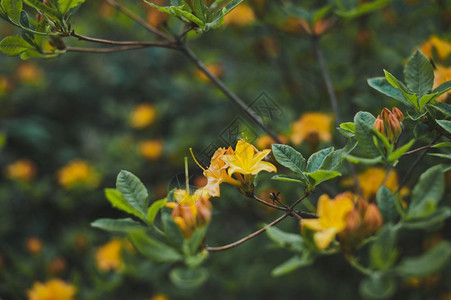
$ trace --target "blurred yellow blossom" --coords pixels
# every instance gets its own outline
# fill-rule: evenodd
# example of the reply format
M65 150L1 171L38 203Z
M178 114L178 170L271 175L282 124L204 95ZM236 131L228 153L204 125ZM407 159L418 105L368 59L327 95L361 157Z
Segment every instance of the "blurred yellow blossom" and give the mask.
M170 298L163 294L156 294L149 299L150 300L170 300Z
M9 165L5 168L6 177L17 180L25 181L29 181L33 179L35 177L36 173L36 169L35 164L30 160L26 159L22 159L16 161Z
M98 186L100 180L99 175L93 168L93 167L86 162L82 160L77 159L70 162L58 171L58 181L60 185L67 189L71 189L79 186L84 187L94 188Z
M190 237L194 231L198 228L208 224L211 218L211 212L212 206L209 200L210 196L206 189L201 188L196 190L193 194L186 190L179 189L174 192L174 198L177 202L170 202L166 204L166 206L172 208L172 217L183 233L185 237Z
M419 50L426 56L431 59L433 58L432 53L434 48L437 54L437 55L440 60L446 60L451 53L451 43L447 41L441 39L434 35L433 35L419 47Z
M121 268L123 264L121 253L124 245L122 239L115 238L110 241L97 249L96 254L96 264L99 269L103 271L117 270Z
M151 7L148 8L147 17L147 22L154 27L158 28L159 27L169 18L169 14L162 12L155 8ZM155 0L151 1L156 5L163 6L165 5L165 1L161 0Z
M162 140L156 139L155 140L151 140L143 141L138 143L138 150L141 155L145 158L151 160L155 160L162 156L164 146Z
M140 104L135 107L131 115L130 122L130 126L133 128L139 129L144 128L148 126L154 122L156 118L156 110L154 106L150 104Z
M220 63L212 62L214 63L209 63L205 65L205 66L210 73L216 77L221 78L224 73L224 69L222 64ZM210 80L202 71L197 69L195 75L196 78L201 81L205 82L209 82Z
M11 80L11 79L4 75L0 75L0 96L4 95L9 92L13 88L13 84Z
M318 219L306 219L301 221L301 226L308 228L314 231L314 240L317 248L323 250L327 248L334 239L336 235L345 229L346 225L346 216L354 208L354 203L352 199L345 194L336 195L335 199L331 199L325 194L318 199L317 210Z
M225 154L221 159L228 164L228 173L230 177L235 173L246 175L256 175L262 171L273 172L277 172L276 167L271 163L262 161L272 150L266 149L262 151L258 151L254 146L244 141L241 140L237 142L235 150L233 154Z
M72 285L67 283L60 279L53 279L45 283L35 282L31 290L27 290L28 300L73 300L76 293L76 287Z
M244 3L243 3L239 5L228 14L224 17L224 25L231 25L240 27L249 25L250 24L255 21L255 16L254 12L250 6Z
M58 257L54 259L47 265L47 271L52 274L58 274L63 272L66 268L66 262L63 258L59 257Z
M274 144L276 143L273 138L268 135L263 135L258 138L255 143L258 149L266 149L271 148L272 144ZM281 142L285 144L287 141L286 137L279 135L278 137L281 141Z
M447 67L437 64L435 69L434 72L434 83L433 87L434 89L441 85L443 83L447 81L451 80L451 67ZM438 97L437 100L439 102L445 102L447 98L451 96L451 90L448 91L448 92Z
M31 62L22 62L17 68L16 73L19 81L20 81L27 84L38 85L42 84L44 81L44 73L42 69L36 64Z
M293 123L292 128L291 141L296 145L300 145L303 141L307 141L313 144L319 143L321 141L330 142L332 138L331 132L331 128L333 119L330 115L319 112L309 112L311 113L306 113L301 116L300 119Z
M40 253L42 251L43 245L42 241L39 238L35 237L31 237L26 240L26 248L28 252L34 255L36 255Z

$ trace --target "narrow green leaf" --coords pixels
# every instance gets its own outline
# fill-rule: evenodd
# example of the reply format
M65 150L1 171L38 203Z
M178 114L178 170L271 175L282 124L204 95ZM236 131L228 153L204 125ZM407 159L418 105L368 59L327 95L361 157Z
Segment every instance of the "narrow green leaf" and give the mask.
M393 87L398 88L401 92L405 100L408 102L418 110L419 110L418 97L410 91L408 91L406 87L397 79L392 74L385 70L384 69L385 77L387 80Z
M435 230L442 226L445 220L451 217L451 208L447 207L442 207L431 215L425 218L410 220L404 221L401 227L413 230Z
M343 154L343 158L344 158L351 162L355 164L361 163L369 165L373 165L378 163L382 161L382 157L380 156L379 156L372 158L364 158L351 155L347 153Z
M405 153L410 149L415 142L415 139L412 139L407 143L400 147L389 155L388 160L390 162L395 162Z
M451 147L451 142L441 142L443 143L439 143L432 146L432 148L438 148L447 147Z
M183 256L179 252L173 248L149 236L143 231L136 231L129 234L130 240L137 250L142 254L147 257L151 260L155 262L165 263L171 263L183 260Z
M404 75L406 84L408 88L421 98L424 95L431 91L434 81L434 73L433 68L427 57L417 49L412 56L408 60L406 65L404 69Z
M287 261L278 266L272 270L271 275L275 277L281 276L289 273L292 272L297 269L303 267L310 265L313 263L314 259L313 255L307 254L300 256L297 255L291 258Z
M433 116L434 116L435 119L446 119L451 118L451 105L446 103L435 103L431 105L429 105L427 106L430 113L434 112Z
M451 133L451 121L445 120L436 120L437 124L439 125L449 133Z
M284 175L274 175L271 179L273 180L287 182L293 182L298 183L305 184L305 181L303 181L299 179L291 178Z
M314 180L314 184L312 185L316 186L325 181L332 179L336 177L341 176L341 174L340 172L324 170L318 170L311 173L304 173L305 175L310 177Z
M138 230L144 230L145 228L142 224L137 222L130 218L116 219L112 219L102 218L104 219L99 219L91 223L91 226L97 228L107 231L111 232L128 233Z
M121 193L123 197L128 203L131 206L139 212L145 217L149 206L148 199L148 195L147 191L145 187L138 177L131 173L127 171L122 170L119 174L117 178L116 184L117 190Z
M438 93L436 94L441 95L451 90L451 80L450 80L443 83L432 91L432 93Z
M149 223L153 224L156 216L160 209L164 207L167 201L167 199L165 198L154 202L149 208L147 214L147 219Z

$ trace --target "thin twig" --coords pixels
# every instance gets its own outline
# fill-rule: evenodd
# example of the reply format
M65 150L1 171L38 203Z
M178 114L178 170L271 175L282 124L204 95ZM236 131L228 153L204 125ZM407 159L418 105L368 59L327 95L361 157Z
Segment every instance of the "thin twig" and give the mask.
M85 36L72 31L70 36L78 38L79 40L86 41L103 44L116 45L142 46L162 46L160 45L169 46L170 48L174 48L178 47L173 43L167 42L154 42L132 41L119 41L104 39L97 38Z
M122 46L103 48L95 48L73 47L67 47L66 46L65 51L70 52L74 52L95 53L109 53L125 51L132 50L142 49L152 47L153 46L146 45L132 45L128 46ZM172 47L166 47L163 45L154 45L153 47L157 47L170 48Z
M409 155L420 151L426 149L432 148L436 144L432 143L431 144L421 147L418 148L404 153L404 155Z
M191 61L195 63L198 68L224 93L227 97L244 111L255 123L269 135L270 135L275 142L279 143L283 143L276 134L275 134L264 124L259 116L241 99L231 91L227 87L224 83L211 73L206 67L193 52L193 51L184 44L180 45L181 50Z
M284 219L292 214L294 208L303 200L308 197L311 193L307 192L300 198L293 203L285 213L285 214L276 219L266 226L233 243L218 247L206 247L206 250L210 252L215 252L227 250L233 248L242 244L256 236L266 231L268 228L273 226L277 224Z
M168 41L171 41L171 38L159 30L148 23L140 17L131 11L126 8L116 1L114 0L105 0L107 3L127 16L143 27L147 30L151 32Z

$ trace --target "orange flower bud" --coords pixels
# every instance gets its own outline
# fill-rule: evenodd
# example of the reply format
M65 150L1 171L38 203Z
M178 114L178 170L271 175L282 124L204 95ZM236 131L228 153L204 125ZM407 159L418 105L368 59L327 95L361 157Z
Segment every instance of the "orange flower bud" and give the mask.
M361 225L361 218L359 212L355 209L354 209L348 213L346 217L346 227L345 229L346 233L351 235L352 234L356 233L359 229Z
M385 135L385 130L384 123L380 116L381 115L379 115L374 123L373 127L378 131L384 135Z
M388 120L389 115L392 114L390 110L388 108L384 108L381 112L381 114L380 115L386 126L387 126Z
M393 107L392 111L394 115L395 115L399 122L402 122L404 120L404 116L401 110L400 111L397 107Z
M378 208L375 204L372 203L368 205L368 206L364 216L364 222L365 228L368 233L373 233L377 231L382 225L383 221L382 217Z
M359 213L363 216L363 215L367 209L368 205L368 203L364 198L360 197L359 198L357 201L357 209Z
M389 126L387 126L387 134L390 141L390 142L395 143L398 139L402 132L402 128L400 123L399 121L394 114L390 114L388 117Z

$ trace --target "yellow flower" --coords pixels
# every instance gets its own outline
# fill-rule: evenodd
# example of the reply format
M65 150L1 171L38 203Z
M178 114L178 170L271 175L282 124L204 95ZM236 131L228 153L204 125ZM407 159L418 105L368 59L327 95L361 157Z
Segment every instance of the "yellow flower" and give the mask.
M35 255L40 253L41 252L43 248L43 244L41 240L39 238L33 237L31 237L27 239L26 243L26 247L28 252Z
M233 154L233 151L230 146L229 149L221 148L217 149L212 158L211 163L208 169L204 170L203 174L207 179L207 184L204 188L208 190L210 196L215 197L220 197L220 184L224 182L229 183L233 185L240 185L240 183L229 175L226 170L228 166L222 159L226 153L227 155Z
M228 14L224 17L224 25L231 25L240 27L249 25L250 24L255 20L255 16L254 12L251 7L246 4L243 3L239 5Z
M97 249L96 254L96 263L98 268L103 271L117 270L121 268L123 264L121 253L123 246L123 241L119 239L115 238L110 241Z
M19 65L16 71L17 72L17 76L19 80L20 81L27 84L38 85L42 84L44 81L44 73L40 67L36 64L31 62L24 62Z
M426 56L431 59L433 58L432 53L433 49L435 49L437 53L438 58L443 61L444 60L446 60L451 53L451 43L441 39L436 36L431 36L429 40L425 41L419 48L420 51Z
M266 149L271 148L272 144L274 144L276 143L273 138L268 135L262 135L264 136L260 136L255 143L258 149ZM278 137L282 142L283 143L287 143L287 139L284 136L280 135Z
M171 202L167 203L167 207L173 208L172 215L174 221L182 231L185 237L190 237L197 227L201 227L209 223L211 216L211 212L212 206L209 200L210 196L209 195L208 190L202 188L195 191L192 195L186 190L179 189L174 192L174 198L177 202Z
M435 89L436 88L443 83L447 81L451 80L451 67L446 67L437 64L435 69L434 72L434 84L433 88ZM447 98L451 95L451 90L446 93L438 97L437 100L439 102L445 102Z
M27 290L28 300L71 300L75 299L74 296L76 292L76 287L72 285L67 283L60 279L53 279L45 283L35 282L31 290Z
M364 197L368 200L375 196L379 188L383 184L386 175L386 171L384 168L376 167L371 167L366 170L358 175L358 181ZM390 191L394 192L398 187L398 176L395 170L391 169L385 181L385 185ZM353 186L354 182L353 178L347 178L342 181L342 186ZM401 192L401 195L405 194L405 190Z
M0 96L7 94L13 87L13 83L12 83L11 79L4 75L0 75Z
M84 161L78 159L68 163L68 164L58 171L58 180L60 185L67 189L71 189L79 186L93 188L98 186L99 182L99 175L93 169L89 164Z
M344 195L339 195L333 200L326 195L321 195L318 201L317 213L319 218L317 219L310 219L302 220L301 225L315 231L314 236L314 240L317 248L323 250L327 248L333 240L337 234L344 230L346 226L346 216L353 208L354 204L352 200Z
M326 114L318 112L304 113L299 120L293 123L292 128L292 133L291 138L292 142L296 145L300 144L305 140L311 143L318 143L321 141L330 142L332 137L331 132L331 126L333 121L332 117Z
M149 104L140 104L134 108L134 110L132 113L130 121L130 127L139 129L144 128L148 126L155 121L156 115L156 110L154 106Z
M138 144L138 148L139 152L143 157L148 159L151 160L155 160L162 156L163 150L163 142L158 139L154 139L156 140L151 140L143 141Z
M7 177L11 179L14 179L24 181L29 181L33 179L36 173L36 168L33 162L27 159L21 159L7 166L5 170L6 176Z
M262 171L273 172L277 172L276 168L272 163L261 161L272 151L268 149L262 151L258 151L254 146L244 141L238 141L233 155L224 155L222 160L228 164L228 173L230 177L235 173L246 175L256 175Z
M216 77L220 78L224 73L224 69L222 64L220 63L208 63L210 64L206 64L206 69ZM205 82L209 82L210 80L202 71L198 70L196 70L196 74L195 75L198 80Z
M156 294L149 299L150 300L170 300L170 298L163 294Z

